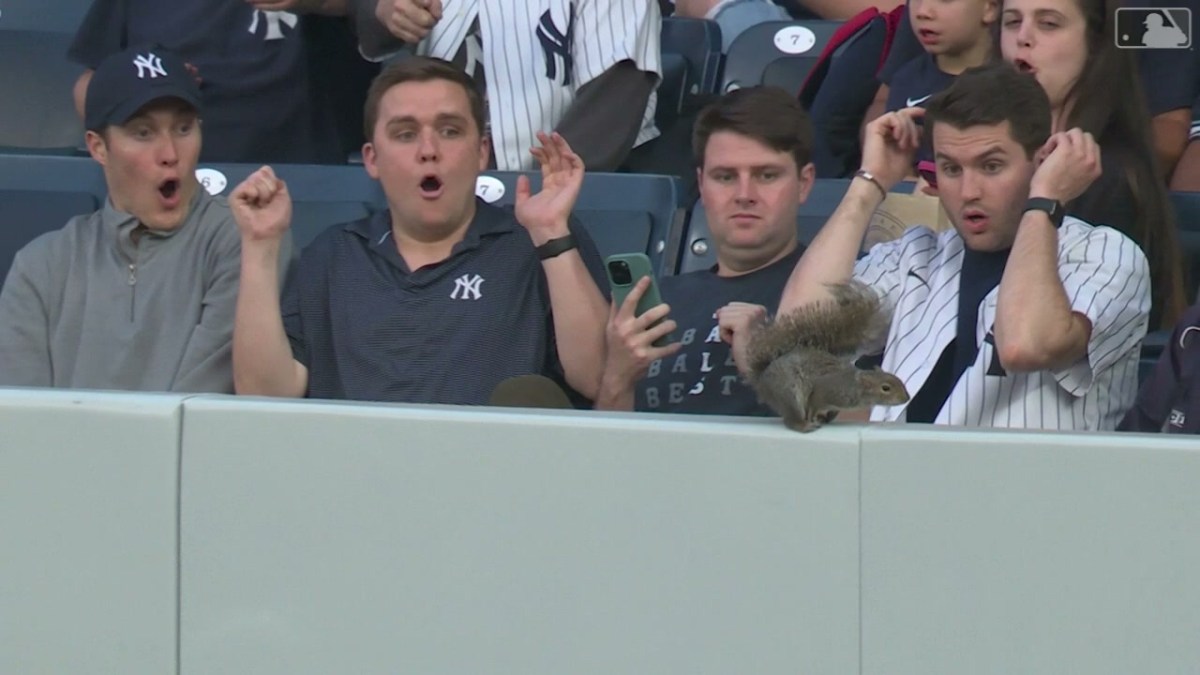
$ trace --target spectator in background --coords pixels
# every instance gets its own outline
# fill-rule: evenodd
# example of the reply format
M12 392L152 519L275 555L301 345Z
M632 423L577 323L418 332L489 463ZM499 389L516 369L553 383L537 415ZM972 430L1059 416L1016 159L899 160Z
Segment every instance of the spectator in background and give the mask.
M1033 74L1051 99L1054 132L1077 127L1093 135L1102 149L1103 175L1067 206L1068 213L1094 224L1111 226L1131 237L1144 251L1150 263L1153 304L1150 323L1151 331L1172 326L1187 303L1179 244L1165 180L1155 159L1149 126L1149 117L1139 81L1134 51L1116 47L1114 18L1121 0L1005 0L1002 9L1000 46L1003 58L1023 73Z
M1173 173L1171 189L1181 191L1200 192L1200 94L1197 99L1192 109L1192 122L1189 133L1189 141L1181 158Z
M784 285L804 249L797 239L796 215L814 183L815 169L809 161L813 133L808 117L793 96L778 88L750 87L728 93L700 114L693 140L701 195L718 261L714 268L660 279L663 304L636 318L633 309L648 287L648 280L640 281L623 305L610 313L604 374L596 409L737 415L773 415L741 379L736 363L750 325L774 312ZM661 348L651 343L673 331L679 341Z
M720 27L722 38L722 51L727 52L737 36L752 26L763 22L788 20L791 18L784 9L767 0L676 0L674 16L708 19L716 22Z
M934 95L948 86L966 69L982 65L990 59L993 50L992 31L999 14L998 0L911 0L908 9L911 31L925 52L899 68L892 76L885 111L890 112L914 106L923 106ZM917 155L918 166L929 181L934 171L932 151L926 138L925 145Z
M240 247L237 229L224 198L212 197L200 188L193 173L201 150L200 93L180 58L161 49L118 52L99 63L87 95L86 146L103 169L110 197L101 211L72 219L63 229L42 235L18 252L0 295L0 385L155 391L232 393L231 342L238 283Z
M206 99L205 126L210 143L206 143L201 161L246 162L345 163L347 155L326 100L312 89L310 67L300 29L307 17L295 13L345 14L344 0L94 0L78 31L69 52L70 58L86 67L75 88L76 103L81 115L92 71L103 58L132 44L159 44L176 52L197 71Z
M529 153L538 133L555 131L563 136L591 171L614 171L624 162L632 149L660 135L654 124L655 90L661 77L661 17L657 4L642 0L349 0L363 55L372 60L386 60L409 51L453 62L482 84L486 93L490 136L493 144L492 167L504 170L534 169L537 162Z
M1151 118L1153 144L1165 177L1171 176L1189 141L1189 130L1192 120L1192 108L1200 94L1200 51L1194 49L1156 49L1137 49L1141 81ZM1125 7L1153 8L1172 4L1151 0L1126 0ZM1200 18L1200 8L1191 11L1193 35ZM1161 19L1162 15L1155 13L1148 16Z
M1200 434L1200 305L1194 305L1185 312L1173 332L1152 374L1143 384L1133 407L1117 428L1121 431Z

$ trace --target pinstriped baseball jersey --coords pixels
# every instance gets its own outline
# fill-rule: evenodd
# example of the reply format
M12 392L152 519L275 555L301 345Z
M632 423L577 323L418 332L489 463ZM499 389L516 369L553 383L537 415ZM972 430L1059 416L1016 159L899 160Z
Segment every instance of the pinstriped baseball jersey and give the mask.
M1093 326L1085 358L1061 370L1008 374L1000 364L993 336L998 288L991 290L981 303L974 337L980 349L975 361L957 382L935 420L936 424L1047 429L1113 430L1135 398L1138 383L1137 366L1141 342L1146 332L1150 307L1150 281L1146 257L1134 242L1112 228L1096 227L1068 216L1058 231L1059 274L1072 308L1088 318ZM955 339L959 282L964 243L954 229L938 234L924 228L912 228L899 240L878 245L856 264L854 276L881 292L892 316L881 368L897 375L914 394L924 384L942 352ZM873 421L905 421L905 405L873 408ZM885 345L871 345L876 354Z
M536 145L536 131L552 131L574 101L576 90L621 61L632 60L641 70L662 75L658 6L645 0L443 0L443 17L417 47L416 54L453 60L478 18L482 45L481 59L488 91L490 130L496 155L497 168L504 170L533 169L535 162L528 150ZM657 95L652 93L635 146L659 136L653 121Z

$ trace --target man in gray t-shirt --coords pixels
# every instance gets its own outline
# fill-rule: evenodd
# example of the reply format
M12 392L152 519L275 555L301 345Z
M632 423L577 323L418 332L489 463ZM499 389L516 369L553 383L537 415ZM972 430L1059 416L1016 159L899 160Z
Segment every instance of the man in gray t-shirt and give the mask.
M223 199L209 196L197 183L195 169L201 147L199 89L178 56L156 48L124 51L105 59L94 73L85 104L86 144L93 158L102 166L110 195L101 211L71 219L64 228L38 237L17 254L0 294L0 385L153 391L232 392L231 341L239 275L240 245L238 230Z

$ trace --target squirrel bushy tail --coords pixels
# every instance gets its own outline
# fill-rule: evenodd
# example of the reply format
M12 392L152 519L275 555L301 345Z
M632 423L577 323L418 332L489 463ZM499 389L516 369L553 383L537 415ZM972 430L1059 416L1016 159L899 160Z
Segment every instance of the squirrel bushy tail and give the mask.
M881 298L872 288L858 281L852 280L846 283L829 285L832 299L809 304L760 326L748 344L748 372L754 379L777 358L799 348L809 348L851 358L863 344L886 328L885 318L881 314Z

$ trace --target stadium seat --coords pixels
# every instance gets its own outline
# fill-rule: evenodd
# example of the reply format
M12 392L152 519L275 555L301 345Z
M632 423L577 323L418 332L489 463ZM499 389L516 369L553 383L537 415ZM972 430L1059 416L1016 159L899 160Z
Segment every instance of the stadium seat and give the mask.
M807 200L800 208L797 220L799 239L802 244L808 244L836 209L848 188L850 180L840 179L820 179L815 182ZM679 273L682 274L708 268L717 263L714 245L709 241L711 234L703 205L698 201L694 207L683 238L684 247L680 258Z
M602 257L618 253L643 252L649 256L657 274L672 274L675 266L672 251L679 250L671 241L678 241L679 232L676 226L682 219L682 210L677 201L676 180L668 176L601 173L588 173L585 178L574 213L595 242ZM516 181L521 172L493 172L483 174L477 183L477 194L486 201L501 206L515 206ZM541 173L529 172L534 193L540 189Z
M657 89L657 100L655 112L656 125L661 129L667 125L678 116L683 107L686 90L688 71L687 62L681 55L669 53L662 53L662 78Z
M71 217L92 212L99 208L105 196L105 184L99 168L91 159L54 156L0 154L0 283L6 277L15 253L39 235L63 227Z
M841 24L837 21L774 21L755 25L740 34L730 47L724 63L721 91L726 92L739 88L758 85L778 86L790 92L798 94L809 73L813 69L826 45Z
M718 89L722 59L722 36L719 24L714 21L687 17L672 17L662 20L661 47L664 55L675 54L683 57L687 65L687 78L685 84L685 97L716 93Z
M62 33L72 37L92 3L92 0L4 0L0 5L0 31L36 31Z
M386 209L386 202L377 182L370 178L361 166L315 165L272 165L276 175L285 181L294 203L292 224L293 248L296 254L328 227L360 219L374 212ZM201 164L197 171L200 180L209 184L211 193L227 196L248 176L260 167L255 164Z
M66 53L72 36L64 33L0 30L0 142L0 151L19 152L23 149L56 149L63 155L73 154L83 144L83 128L74 107L72 93L74 85L82 69L67 60Z

